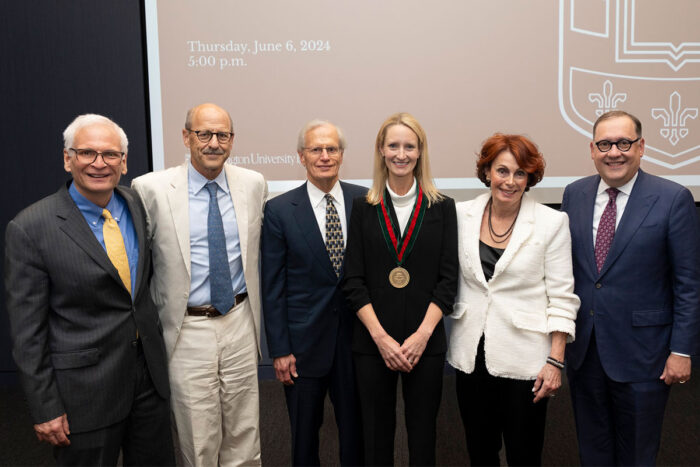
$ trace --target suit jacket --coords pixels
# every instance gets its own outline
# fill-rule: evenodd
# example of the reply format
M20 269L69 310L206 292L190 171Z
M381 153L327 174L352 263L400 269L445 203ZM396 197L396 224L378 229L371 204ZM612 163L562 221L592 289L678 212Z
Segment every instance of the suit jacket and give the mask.
M537 203L525 192L509 243L495 267L493 277L487 282L484 276L479 250L479 242L482 217L490 195L485 193L473 200L457 204L460 276L455 311L450 317L455 320L451 330L447 360L453 367L470 374L474 369L477 349L481 336L485 336L485 356L487 369L491 375L516 379L534 379L545 363L551 348L551 332L560 331L573 337L575 330L575 320L580 301L575 294L571 255L571 244L567 215Z
M567 185L561 208L570 215L576 293L582 300L578 316L576 342L567 346L567 361L571 369L577 370L584 360L593 328L602 365L609 377L618 382L632 382L656 379L661 375L670 351L692 355L700 351L700 228L696 210L691 193L679 184L646 173L640 170L601 272L596 271L592 233L593 209L600 178L597 174Z
M167 356L171 356L175 347L186 310L190 288L190 232L189 219L188 162L179 166L141 176L133 180L132 186L140 195L146 208L148 233L152 241L154 272L151 284L151 291L163 325ZM253 313L259 352L260 344L259 244L264 202L267 195L267 187L262 174L226 163L224 167L237 221L245 280L250 303Z
M454 300L457 290L457 225L454 200L447 197L427 208L412 251L403 264L410 274L410 283L404 288L398 289L389 284L388 274L397 265L385 242L376 208L362 199L355 200L351 216L345 262L345 281L343 289L349 301L351 312L355 313L365 305L371 303L379 321L388 334L401 343L417 330L425 316L429 303L434 302L445 315L452 313ZM379 354L377 347L364 325L356 318L353 335L353 351L365 354ZM447 345L444 324L442 319L434 330L424 351L425 355L446 353ZM398 225L391 201L386 199L387 207L394 221L394 225Z
M133 376L138 352L133 344L138 332L154 386L162 398L170 397L162 331L155 306L151 298L148 283L151 270L150 243L146 234L145 214L138 196L128 188L119 186L115 190L126 200L138 239L139 257L133 299L123 284L118 273L69 194L66 184L56 193L28 207L9 223L6 230L5 285L14 355L34 422L40 423L54 419L65 412L72 433L88 431L110 425L126 418L131 409L136 388Z
M262 272L263 308L269 353L272 358L294 353L298 372L302 376L320 377L328 373L332 366L337 340L345 341L349 353L352 318L347 311L347 304L339 286L343 276L337 277L325 246L324 233L320 231L309 199L306 184L267 201L262 233ZM364 196L367 190L360 186L340 182L343 193L346 218L349 222L354 198Z

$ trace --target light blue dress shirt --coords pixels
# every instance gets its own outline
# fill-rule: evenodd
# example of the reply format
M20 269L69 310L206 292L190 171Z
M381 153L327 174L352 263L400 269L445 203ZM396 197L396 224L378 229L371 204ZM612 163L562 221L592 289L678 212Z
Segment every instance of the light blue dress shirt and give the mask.
M110 211L111 215L117 222L122 234L129 263L131 281L132 301L135 290L139 251L138 241L131 215L126 202L115 190L113 195L105 208ZM103 229L104 219L102 215L103 208L93 203L83 196L75 187L74 183L72 183L68 191L71 197L76 204L99 243L106 250L103 234Z
M188 306L199 306L211 304L209 273L209 254L207 230L207 222L210 197L205 185L210 181L201 174L189 162L188 167L188 184L189 206L191 278ZM246 289L236 215L224 170L213 181L218 185L217 194L219 208L221 213L226 241L226 246L231 275L234 294L244 293Z

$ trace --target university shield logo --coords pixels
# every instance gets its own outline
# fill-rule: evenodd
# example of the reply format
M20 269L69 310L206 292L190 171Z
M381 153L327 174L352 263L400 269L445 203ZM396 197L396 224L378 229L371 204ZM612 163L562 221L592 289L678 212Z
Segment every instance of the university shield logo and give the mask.
M700 165L700 29L695 24L700 15L700 2L693 0L675 0L671 2L661 2L654 0L559 0L558 63L558 97L560 111L564 120L573 128L590 138L593 123L600 114L620 108L637 116L643 121L646 144L645 160L673 170L693 164Z

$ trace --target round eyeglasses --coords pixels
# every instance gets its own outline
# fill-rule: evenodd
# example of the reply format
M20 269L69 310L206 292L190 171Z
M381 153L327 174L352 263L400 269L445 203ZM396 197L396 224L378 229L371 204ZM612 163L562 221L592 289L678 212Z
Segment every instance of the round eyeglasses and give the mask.
M617 147L619 151L624 152L629 150L633 144L641 139L641 137L634 140L622 139L615 141L602 140L595 143L599 151L603 152L607 152L611 150L613 146Z

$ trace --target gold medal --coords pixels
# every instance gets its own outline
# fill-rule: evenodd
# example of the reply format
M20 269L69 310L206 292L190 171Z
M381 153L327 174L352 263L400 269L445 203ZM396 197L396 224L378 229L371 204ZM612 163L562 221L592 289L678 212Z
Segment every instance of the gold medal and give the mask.
M392 286L396 288L404 288L409 283L410 279L410 275L408 271L402 267L399 266L391 270L389 277L389 281Z

